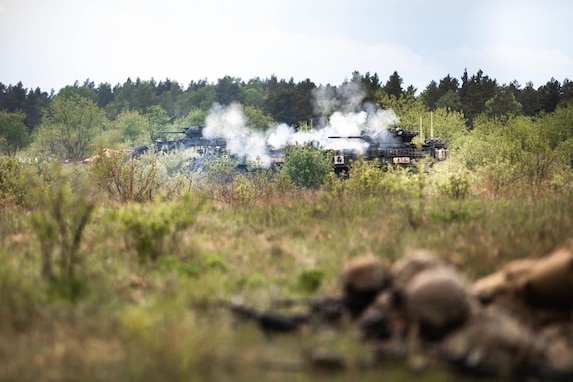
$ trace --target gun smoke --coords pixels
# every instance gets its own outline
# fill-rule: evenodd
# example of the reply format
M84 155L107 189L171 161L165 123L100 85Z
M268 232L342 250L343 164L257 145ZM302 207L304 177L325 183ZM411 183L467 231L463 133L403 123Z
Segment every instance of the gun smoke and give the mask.
M269 167L272 161L271 150L279 150L291 145L302 145L308 143L326 150L352 150L363 153L369 145L364 140L345 138L349 137L366 136L372 140L381 143L394 139L388 132L388 128L398 124L399 120L393 110L384 110L372 104L363 105L364 93L356 84L348 83L336 91L338 99L331 88L319 87L313 93L315 112L319 115L317 123L307 130L299 130L284 123L274 124L264 131L256 130L251 128L240 104L235 103L225 106L218 104L213 105L206 119L206 126L202 133L205 138L225 138L230 152L249 161L259 161L263 165Z

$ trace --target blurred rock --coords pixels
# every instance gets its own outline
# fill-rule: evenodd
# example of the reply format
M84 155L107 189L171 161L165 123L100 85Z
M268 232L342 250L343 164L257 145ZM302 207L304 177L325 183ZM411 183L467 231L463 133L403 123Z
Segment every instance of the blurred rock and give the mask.
M483 376L488 375L516 378L520 376L535 375L540 365L548 362L543 347L536 340L532 332L517 320L496 307L491 307L481 310L472 316L468 323L447 337L441 344L441 355L451 364L464 371Z
M437 339L463 324L470 315L470 299L466 289L465 281L460 274L451 268L442 266L438 266L421 272L413 277L403 291L403 304L406 317L409 322L420 323L420 334L424 337L431 339Z
M352 258L342 270L340 275L343 287L343 301L344 305L353 318L357 318L374 300L379 292L389 285L390 279L388 268L384 262L378 257L370 255Z

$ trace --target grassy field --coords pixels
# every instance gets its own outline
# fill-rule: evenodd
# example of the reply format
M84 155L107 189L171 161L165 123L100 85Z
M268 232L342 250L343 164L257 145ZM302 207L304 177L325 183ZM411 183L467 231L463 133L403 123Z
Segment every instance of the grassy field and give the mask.
M144 180L131 178L131 194L128 181L114 192L103 186L97 167L82 165L21 168L13 187L4 189L0 221L0 381L139 381L356 380L457 381L463 378L437 366L416 372L406 367L400 357L374 363L373 344L363 342L351 322L336 331L310 326L295 334L268 338L250 322L238 322L218 302L240 300L253 307L269 309L276 300L340 295L339 271L350 258L370 253L392 262L415 248L425 248L459 258L470 281L486 275L509 260L538 255L573 236L572 173L565 171L558 182L532 186L527 181L503 182L500 174L461 170L454 161L438 164L424 172L376 171L365 167L345 181L331 177L320 190L299 189L275 175L270 181L247 175L216 187L199 187L199 181L186 179L141 192L150 199L139 203L120 196L134 194L134 187L145 187ZM307 356L315 348L331 349L348 361L346 371L325 373L310 366Z

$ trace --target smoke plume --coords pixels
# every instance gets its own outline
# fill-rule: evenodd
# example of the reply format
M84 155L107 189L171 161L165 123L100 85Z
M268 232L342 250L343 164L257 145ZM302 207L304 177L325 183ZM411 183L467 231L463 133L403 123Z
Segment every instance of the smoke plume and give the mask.
M362 152L368 147L368 143L361 139L344 138L368 135L373 140L380 143L393 139L388 131L388 127L397 124L399 120L392 110L383 110L374 105L361 105L365 94L356 83L348 83L335 91L329 87L319 87L313 92L315 111L319 116L318 123L309 130L296 131L295 127L281 123L271 126L264 132L254 130L249 127L248 122L243 113L241 105L234 103L225 107L215 103L206 119L206 126L203 132L204 137L209 138L221 137L227 139L227 147L231 153L250 161L259 160L264 166L270 166L272 159L271 150L277 150L292 145L311 143L325 149L339 150L344 149Z

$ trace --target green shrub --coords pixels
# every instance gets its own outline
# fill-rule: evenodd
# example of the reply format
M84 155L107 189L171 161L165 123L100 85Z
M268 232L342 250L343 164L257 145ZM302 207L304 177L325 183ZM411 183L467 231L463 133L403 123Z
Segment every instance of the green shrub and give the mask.
M273 168L265 168L260 165L254 164L254 170L236 176L233 181L233 193L235 200L244 203L258 203L267 201L274 196L284 197L285 195L294 190L295 186L287 173L281 169Z
M27 190L23 174L22 166L19 164L15 158L0 158L0 207L12 205L22 205L26 198Z
M203 200L194 201L189 194L178 201L164 202L157 202L152 205L128 203L114 213L114 218L122 223L127 245L134 248L140 263L154 262L161 256L173 251L177 246L180 233L194 224L197 212L202 208Z
M483 166L479 167L476 172L478 183L482 187L483 191L492 196L497 197L509 196L514 194L516 188L519 188L520 184L524 180L523 176L516 165L507 160L497 160L493 162L488 162Z
M293 181L295 185L306 188L317 189L322 185L327 175L333 171L332 153L326 153L319 147L318 149L308 142L303 145L291 146L287 148L286 153L284 167L286 172Z
M225 156L208 158L204 163L204 171L197 174L196 183L199 189L203 190L213 199L227 203L239 202L245 204L252 204L267 200L275 195L291 192L294 188L293 182L285 171L275 167L265 168L260 161L252 161L245 164L246 170L241 172L238 167L240 163L236 158Z
M198 186L208 194L212 199L230 203L236 199L235 190L233 183L236 177L240 175L237 169L239 162L236 158L225 155L223 156L215 156L207 158L204 163L204 171L203 176L198 179Z
M380 168L372 161L356 160L350 169L348 179L344 181L342 187L347 195L362 197L366 197L379 196L385 198L398 196L403 199L409 199L413 197L419 198L423 196L427 181L427 177L423 171L424 163L413 169L404 168L391 166Z
M441 193L446 196L450 198L459 200L467 198L469 194L471 184L467 174L460 173L450 175L444 183L438 184L438 188Z
M366 161L360 160L354 161L349 173L349 177L347 181L347 191L354 195L361 196L371 196L380 194L386 191L383 186L383 177L384 175L380 168L376 166L374 162Z
M158 259L157 264L157 270L164 272L176 272L188 276L195 276L199 275L200 271L199 267L194 261L182 260L175 257L171 257L163 256Z
M568 197L572 196L573 190L573 173L569 168L565 168L560 171L555 173L552 178L550 182L550 187L553 193L557 195L562 195Z
M300 271L297 276L297 285L298 289L305 293L310 294L316 292L320 288L323 279L325 275L321 269L315 268Z
M159 190L159 185L157 179L157 167L154 155L143 155L139 159L127 160L126 155L120 152L113 152L105 151L100 148L93 163L93 172L95 184L113 200L124 202L130 201L141 202L154 200Z
M329 172L325 177L323 181L322 189L326 192L328 197L333 197L337 198L342 196L344 194L347 182L344 179L333 172Z
M72 192L59 164L55 162L51 166L54 181L47 184L39 184L34 186L35 198L34 210L30 217L30 224L40 242L42 258L41 275L50 282L52 288L56 293L72 300L76 299L86 291L86 282L79 273L83 271L84 261L80 248L85 229L90 221L95 209L95 203L86 197L87 192Z

